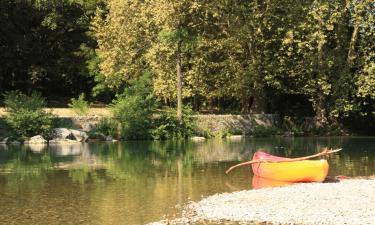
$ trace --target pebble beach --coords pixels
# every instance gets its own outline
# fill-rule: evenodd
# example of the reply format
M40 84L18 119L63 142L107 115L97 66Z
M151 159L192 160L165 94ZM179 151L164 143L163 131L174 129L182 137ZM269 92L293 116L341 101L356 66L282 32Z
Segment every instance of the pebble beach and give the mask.
M305 183L297 184L285 187L269 188L254 190L248 190L230 193L223 193L210 196L205 198L198 202L193 202L188 205L184 217L169 221L162 221L152 224L201 224L201 222L212 224L276 224L333 225L375 225L375 180L354 179L352 180L345 180L338 183Z

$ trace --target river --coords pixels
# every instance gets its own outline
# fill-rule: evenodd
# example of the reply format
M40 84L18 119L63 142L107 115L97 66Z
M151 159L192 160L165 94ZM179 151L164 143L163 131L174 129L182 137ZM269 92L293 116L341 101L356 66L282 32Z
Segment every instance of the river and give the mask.
M184 206L190 201L197 201L203 197L218 193L252 189L252 175L249 168L240 168L228 175L223 174L227 168L239 162L249 160L255 151L262 150L277 155L289 157L296 157L314 154L326 147L344 149L329 158L329 176L343 175L348 176L367 176L375 174L375 137L305 137L297 138L273 137L271 138L246 138L234 140L226 139L212 139L201 142L181 141L151 142L146 141L109 143L90 143L56 146L0 146L0 224L143 224L167 218L174 218L179 216Z

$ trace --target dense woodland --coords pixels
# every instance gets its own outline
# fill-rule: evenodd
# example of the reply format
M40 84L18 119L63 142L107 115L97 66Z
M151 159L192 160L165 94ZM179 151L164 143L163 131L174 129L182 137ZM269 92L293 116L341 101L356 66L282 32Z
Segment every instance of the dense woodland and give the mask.
M129 88L140 79L149 79L147 90L151 90L153 97L159 102L158 107L168 106L177 107L179 113L183 105L191 105L193 110L201 112L238 113L275 113L292 116L315 116L320 124L341 123L368 129L375 127L375 3L370 0L305 0L109 0L0 0L0 95L12 90L20 90L26 93L37 90L49 100L69 99L84 93L93 101L111 102L114 97L129 94Z

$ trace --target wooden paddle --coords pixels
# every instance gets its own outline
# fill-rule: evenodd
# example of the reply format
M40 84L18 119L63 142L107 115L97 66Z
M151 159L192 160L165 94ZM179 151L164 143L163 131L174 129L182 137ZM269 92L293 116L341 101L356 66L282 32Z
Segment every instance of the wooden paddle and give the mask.
M279 161L257 160L253 160L241 163L238 164L231 167L227 170L224 172L227 174L236 168L249 165L256 163L274 163L287 162L291 162L305 160L322 156L324 156L329 155L340 151L343 149L339 148L341 149L336 149L334 150L330 149L325 149L321 152L313 155L303 157L287 159L277 160Z

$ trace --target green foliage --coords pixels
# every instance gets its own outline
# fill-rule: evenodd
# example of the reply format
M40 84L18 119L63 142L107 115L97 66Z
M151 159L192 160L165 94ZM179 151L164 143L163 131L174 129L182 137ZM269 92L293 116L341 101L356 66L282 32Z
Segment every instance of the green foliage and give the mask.
M0 57L0 91L20 89L26 91L37 89L50 96L75 96L82 92L86 93L94 87L94 94L109 91L115 94L120 94L142 76L144 70L151 70L153 75L150 85L154 97L165 106L173 106L176 102L176 60L181 55L181 70L183 82L182 96L185 103L194 105L194 109L248 113L269 112L280 112L279 107L269 108L285 96L299 96L312 112L321 127L346 120L354 124L361 119L364 123L373 122L375 108L374 41L375 30L374 3L370 0L327 1L300 0L255 1L151 0L140 1L128 0L55 0L20 1L2 1L0 9L1 32ZM117 98L127 98L136 105L146 97L125 93ZM303 116L301 112L287 106L292 115ZM291 106L297 101L291 100Z
M90 105L85 99L85 94L83 93L81 93L77 99L75 98L71 98L71 103L68 104L69 107L76 113L81 116L87 115L89 111L90 107Z
M224 129L220 130L214 134L215 137L224 138L232 136L234 134L228 129Z
M277 129L273 127L268 127L260 125L258 125L253 128L252 135L256 137L268 137L277 134Z
M171 108L164 109L160 113L160 115L155 116L153 127L151 133L152 137L157 140L174 139L186 138L193 135L193 134L196 129L195 121L192 115L192 110L188 107L184 107L183 111L183 115L181 121L178 120L176 116L176 110Z
M52 113L44 111L45 101L39 93L33 92L30 97L18 91L12 91L5 94L5 109L7 113L5 119L9 126L16 136L24 138L29 137L40 134L44 136L48 135L51 131L54 117Z
M300 136L304 136L305 132L303 131L304 130L298 127L293 127L291 130L291 131L293 135L294 136L298 137Z
M151 78L151 74L149 72L145 72L138 80L131 82L131 86L125 89L123 94L117 96L117 97L113 102L111 106L114 118L121 124L121 136L125 139L129 140L140 139L146 139L151 137L149 131L152 125L152 114L155 108L155 100L152 94Z
M118 131L117 133L118 124L116 121L110 118L104 118L99 121L99 122L96 126L95 132L103 135L108 136L117 137Z
M73 96L83 91L90 91L94 83L88 72L85 63L86 57L85 52L80 49L81 45L87 46L87 48L94 49L96 44L89 34L89 24L92 17L95 13L95 9L102 4L102 0L51 0L23 1L7 0L1 2L0 15L1 26L0 30L2 34L0 49L0 88L1 91L16 90L28 91L37 89L50 96Z

